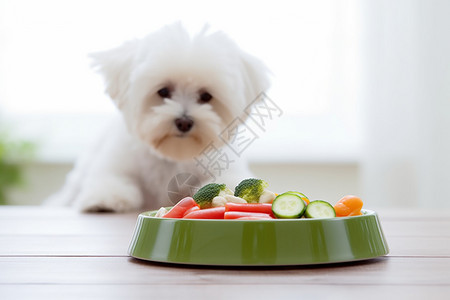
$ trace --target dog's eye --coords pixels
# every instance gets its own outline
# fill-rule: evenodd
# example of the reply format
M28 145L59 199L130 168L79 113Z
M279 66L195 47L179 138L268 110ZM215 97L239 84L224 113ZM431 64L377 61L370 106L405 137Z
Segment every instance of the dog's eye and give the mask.
M207 92L203 92L205 93L200 94L199 102L203 103L207 103L208 102L213 98L212 95Z
M165 87L161 89L157 92L160 97L165 98L170 98L171 94L169 88Z

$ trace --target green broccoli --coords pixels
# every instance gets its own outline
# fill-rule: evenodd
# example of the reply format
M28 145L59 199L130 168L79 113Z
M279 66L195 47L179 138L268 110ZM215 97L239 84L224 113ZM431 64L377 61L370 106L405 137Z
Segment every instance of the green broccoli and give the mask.
M208 208L212 206L212 202L214 198L218 196L233 195L233 192L224 184L211 183L206 185L201 188L194 194L193 198L200 207L201 208Z
M242 198L249 203L256 203L260 202L261 197L265 192L266 187L269 186L267 182L261 179L250 178L242 181L236 186L234 196Z

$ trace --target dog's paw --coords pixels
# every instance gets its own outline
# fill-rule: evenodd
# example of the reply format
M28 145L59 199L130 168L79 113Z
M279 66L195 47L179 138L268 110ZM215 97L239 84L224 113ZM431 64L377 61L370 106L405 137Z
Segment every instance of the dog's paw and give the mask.
M75 205L77 209L83 212L116 212L120 213L138 210L142 205L142 194L138 187L134 184L128 181L117 178L109 178L88 187L85 186L75 201Z

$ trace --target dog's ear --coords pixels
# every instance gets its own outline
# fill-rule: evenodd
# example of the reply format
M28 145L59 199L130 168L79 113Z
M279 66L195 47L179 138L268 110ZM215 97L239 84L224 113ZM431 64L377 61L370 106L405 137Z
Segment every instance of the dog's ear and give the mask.
M93 59L92 66L93 68L103 75L105 83L105 91L120 109L126 101L130 84L130 80L131 70L133 70L134 59L138 46L138 40L133 41L129 41L118 47L107 51L94 53L88 55Z
M246 104L249 105L257 99L262 93L267 91L270 86L270 72L263 62L258 59L257 58L246 53L242 53L242 64L244 69L244 73L245 91Z

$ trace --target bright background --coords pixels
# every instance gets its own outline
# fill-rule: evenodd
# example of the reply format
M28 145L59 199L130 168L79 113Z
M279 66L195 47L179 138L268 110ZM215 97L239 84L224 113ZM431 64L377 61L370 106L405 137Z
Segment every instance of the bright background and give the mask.
M28 187L10 194L12 203L38 203L60 186L74 161L116 110L104 92L101 78L90 69L87 54L119 45L125 40L142 37L166 24L180 20L191 31L196 32L207 22L214 29L226 31L244 49L261 58L274 73L273 85L267 94L284 112L246 152L255 173L270 182L274 189L301 189L313 198L320 198L333 202L347 193L362 194L371 206L424 206L431 201L446 206L450 205L439 196L450 179L444 167L450 167L449 116L450 46L449 21L450 5L444 1L334 1L330 0L308 1L100 1L0 0L0 126L7 126L14 136L35 141L39 149L36 162L27 166Z

